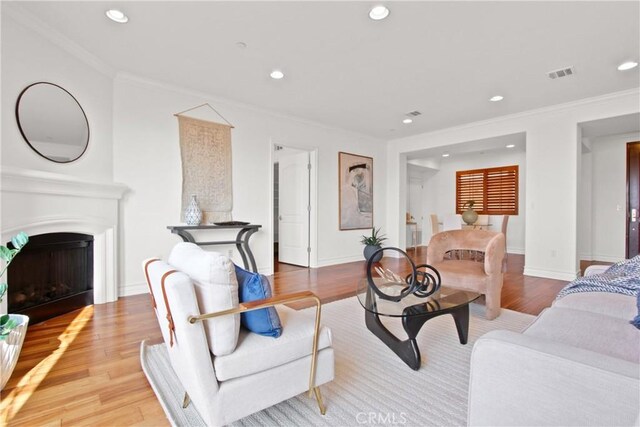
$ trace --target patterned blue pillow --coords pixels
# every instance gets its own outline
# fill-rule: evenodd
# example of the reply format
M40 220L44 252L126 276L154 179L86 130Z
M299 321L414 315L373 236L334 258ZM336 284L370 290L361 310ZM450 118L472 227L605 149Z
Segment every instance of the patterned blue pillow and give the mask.
M276 338L280 336L282 332L281 322L275 307L270 307L245 313L241 313L241 325L255 333ZM247 271L235 265L235 269L239 287L239 299L240 303L254 301L272 297L270 282L264 275Z

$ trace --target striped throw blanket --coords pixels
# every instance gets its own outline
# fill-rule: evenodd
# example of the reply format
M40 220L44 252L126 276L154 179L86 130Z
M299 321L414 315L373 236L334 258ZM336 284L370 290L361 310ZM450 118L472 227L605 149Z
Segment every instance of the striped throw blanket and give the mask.
M616 293L633 296L637 296L640 292L640 255L630 259L622 261L613 265L603 273L579 278L569 284L561 290L556 299L559 299L569 294L585 292L605 292Z

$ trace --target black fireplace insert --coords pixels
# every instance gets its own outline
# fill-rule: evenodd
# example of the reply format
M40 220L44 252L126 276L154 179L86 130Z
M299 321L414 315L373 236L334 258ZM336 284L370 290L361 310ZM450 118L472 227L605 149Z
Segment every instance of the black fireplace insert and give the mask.
M93 303L93 236L79 233L49 233L30 237L29 242L8 268L8 307L10 313L24 314L30 316L30 323L37 323L77 309Z

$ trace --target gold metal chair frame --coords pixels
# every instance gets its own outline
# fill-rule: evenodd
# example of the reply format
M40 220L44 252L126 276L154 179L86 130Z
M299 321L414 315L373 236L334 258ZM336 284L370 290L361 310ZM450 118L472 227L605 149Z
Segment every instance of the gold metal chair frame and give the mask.
M313 293L309 291L300 292L276 296L266 299L242 303L236 308L210 313L203 314L196 316L188 316L188 322L195 325L196 322L227 315L242 313L275 306L281 304L287 304L307 300L314 300L316 307L316 311L312 355L312 359L309 383L309 389L308 396L310 397L314 394L321 414L325 415L326 411L319 386L315 386L315 380L318 345L322 303L318 297ZM185 396L185 405L188 405L188 396Z

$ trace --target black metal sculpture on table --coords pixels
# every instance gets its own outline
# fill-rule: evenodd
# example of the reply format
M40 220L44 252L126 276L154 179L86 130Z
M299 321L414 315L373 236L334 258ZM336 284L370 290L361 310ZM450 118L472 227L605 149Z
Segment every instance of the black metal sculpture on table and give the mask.
M380 298L396 302L400 301L405 297L412 294L418 297L425 298L435 293L441 287L441 277L439 272L433 267L427 264L421 264L416 266L407 253L398 248L392 247L388 247L379 249L370 256L367 262L367 281L369 286L376 294ZM403 284L406 285L401 291L399 295L388 295L381 291L375 283L373 279L372 269L376 255L386 250L398 252L406 258L411 267L411 272L403 279L392 271L388 270L383 270L376 266L375 269L379 276L391 283Z

